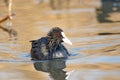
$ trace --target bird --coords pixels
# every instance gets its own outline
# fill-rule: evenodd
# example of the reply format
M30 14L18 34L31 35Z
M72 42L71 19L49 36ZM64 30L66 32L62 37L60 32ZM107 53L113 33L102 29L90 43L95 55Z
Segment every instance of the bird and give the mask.
M64 42L70 45L72 45L72 43L66 36L64 32L61 28L57 27L53 27L47 34L45 37L41 37L40 39L29 41L32 42L31 53L30 52L31 56L31 59L34 60L46 60L61 59L67 59L70 55L68 51L64 45L62 43Z

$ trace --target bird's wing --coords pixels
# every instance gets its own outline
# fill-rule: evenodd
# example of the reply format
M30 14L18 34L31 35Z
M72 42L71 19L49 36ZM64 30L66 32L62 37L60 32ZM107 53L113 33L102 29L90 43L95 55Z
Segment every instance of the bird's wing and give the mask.
M42 37L39 41L40 45L39 43L41 52L44 56L47 56L49 52L48 53L47 45L48 41L46 37Z

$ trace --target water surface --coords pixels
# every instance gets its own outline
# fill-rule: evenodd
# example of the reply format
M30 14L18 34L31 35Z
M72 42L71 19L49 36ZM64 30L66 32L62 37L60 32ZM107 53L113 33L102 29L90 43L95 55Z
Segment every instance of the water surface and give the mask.
M17 40L11 39L9 37L8 33L0 29L0 76L1 76L0 80L120 80L120 36L119 32L120 30L119 23L105 23L103 24L97 23L96 19L95 8L91 7L79 8L77 5L72 8L68 9L67 8L59 10L52 10L46 3L44 4L34 4L32 0L15 0L14 2L13 9L16 13L16 18L12 21L13 25L12 29L13 27L18 33ZM66 34L73 43L73 45L71 46L64 44L67 48L70 53L69 59L65 60L42 61L31 61L30 54L31 43L28 41L33 40L34 40L46 35L49 30L50 29L55 26L58 26L62 28ZM3 6L3 8L0 7L1 12L0 13L0 17L3 17L7 11L5 6L3 2L1 0L0 2L0 6ZM115 34L110 34L108 35L106 34L98 35L102 33L117 33ZM7 22L0 24L4 27L5 27ZM91 3L89 4L95 4L93 3L95 2Z

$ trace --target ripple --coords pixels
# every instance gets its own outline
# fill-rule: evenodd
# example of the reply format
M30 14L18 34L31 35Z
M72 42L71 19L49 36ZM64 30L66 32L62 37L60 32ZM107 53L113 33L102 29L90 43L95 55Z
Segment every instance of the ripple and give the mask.
M102 56L90 55L86 56L88 55L81 57L83 58L78 58L71 60L68 61L68 64L75 64L78 63L76 64L87 63L93 64L98 63L120 63L120 56Z

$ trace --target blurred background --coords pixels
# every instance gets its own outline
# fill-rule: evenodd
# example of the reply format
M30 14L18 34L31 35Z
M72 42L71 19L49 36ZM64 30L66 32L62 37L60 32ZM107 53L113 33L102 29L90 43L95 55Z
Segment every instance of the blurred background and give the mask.
M120 80L120 44L120 0L0 0L0 65L0 72L1 80L52 80L50 79L57 80ZM50 67L51 71L44 72L35 70L33 65L30 61L30 53L31 43L28 41L38 39L43 36L46 36L47 32L53 27L57 26L61 28L62 28L68 37L73 43L73 45L71 46L65 44L69 51L73 56L67 61L66 66L64 65L64 72L62 68L58 74L53 74L57 71ZM57 76L52 76L55 75Z

